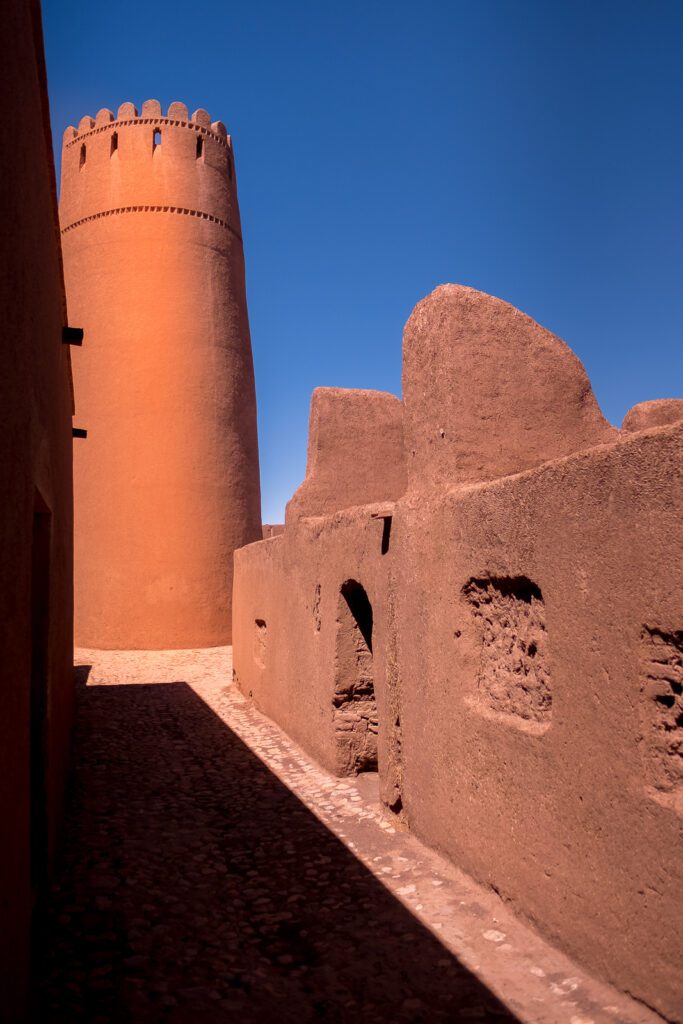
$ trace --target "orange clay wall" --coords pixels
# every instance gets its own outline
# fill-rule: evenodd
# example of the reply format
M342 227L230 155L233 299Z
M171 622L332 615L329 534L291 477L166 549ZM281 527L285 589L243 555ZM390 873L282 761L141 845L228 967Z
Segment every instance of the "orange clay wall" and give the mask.
M0 94L11 97L14 112L0 136L0 221L2 225L0 271L1 344L0 403L2 414L0 449L0 755L0 1020L9 1024L26 1020L31 910L49 872L68 761L68 742L73 708L72 597L71 392L69 374L69 347L61 343L65 312L60 260L56 196L39 4L10 0L3 7L3 31L0 43Z
M184 104L172 103L165 117L157 101L149 100L139 114L131 103L122 104L116 118L106 109L65 131L60 212L67 293L72 319L86 330L87 343L74 356L74 379L79 398L78 421L89 433L75 451L75 611L77 644L102 648L177 648L229 644L231 637L232 550L261 536L255 393L246 300L243 251L232 145L224 126L199 109L190 117Z
M629 413L620 432L604 421L581 362L562 342L511 305L470 289L449 285L438 289L415 307L404 334L403 402L373 393L323 389L313 394L307 478L290 503L284 533L236 552L234 670L240 689L329 770L341 776L367 770L371 752L386 813L496 892L561 948L673 1021L683 1022L683 987L679 964L683 933L683 758L683 401L644 402Z

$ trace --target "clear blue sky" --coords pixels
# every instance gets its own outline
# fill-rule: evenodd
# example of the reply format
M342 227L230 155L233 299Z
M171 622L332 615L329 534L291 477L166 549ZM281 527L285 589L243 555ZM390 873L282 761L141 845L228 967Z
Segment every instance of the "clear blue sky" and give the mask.
M683 396L683 4L678 0L420 0L317 0L197 0L193 3L118 0L115 4L78 0L44 0L43 8L53 128L58 149L63 128L102 107L150 98L202 107L225 122L234 139L247 264L247 284L257 383L264 521L281 522L285 503L304 475L310 393L318 384L400 391L401 333L413 305L437 284L453 280L506 298L565 339L585 363L604 412L615 425L638 400Z

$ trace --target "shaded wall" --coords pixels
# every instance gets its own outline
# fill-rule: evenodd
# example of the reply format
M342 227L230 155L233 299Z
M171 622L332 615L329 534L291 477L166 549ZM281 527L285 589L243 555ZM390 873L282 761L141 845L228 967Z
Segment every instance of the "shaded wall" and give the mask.
M446 285L419 304L405 329L402 421L404 453L363 465L352 490L353 450L364 448L366 417L348 419L348 434L338 443L340 408L330 408L331 427L312 415L312 435L333 439L324 449L324 474L332 483L317 505L315 480L307 480L290 504L284 536L242 549L236 556L235 607L241 611L233 654L238 685L329 770L341 774L357 771L361 762L339 756L340 656L351 649L361 700L351 706L342 729L363 727L368 653L358 633L351 637L343 597L349 578L362 584L373 608L372 672L377 705L379 790L388 812L500 895L587 967L675 1020L683 1020L683 998L676 958L683 939L680 846L683 811L683 518L683 406L670 400L632 412L622 434L603 419L584 369L565 344L508 304L469 289ZM362 480L384 488L383 501L368 502Z
M0 281L2 317L2 368L0 386L3 427L0 437L0 579L0 819L3 823L3 841L0 847L0 1020L23 1020L27 982L31 905L49 868L65 775L72 706L72 573L71 402L68 347L62 344L62 325L66 322L59 251L56 203L39 4L11 0L4 5L0 92L18 116L4 118L0 133L0 212L3 252Z
M380 723L392 717L386 680L393 611L390 598L392 548L391 523L393 504L405 487L402 404L386 393L348 389L316 389L312 399L307 478L288 505L285 533L235 552L234 620L233 656L240 688L331 771L339 771L350 749L361 749L371 725L362 679L371 658L374 697ZM341 588L346 582L360 586L373 612L371 653L353 622ZM394 802L394 754L390 734L379 726L379 760L387 767L382 777L387 803ZM356 673L349 663L348 644L356 645L350 660L366 665ZM340 511L328 516L324 512L335 505Z
M333 704L339 678L339 635L344 623L341 585L352 579L363 588L373 609L373 658L376 701L381 708L384 697L384 654L388 624L387 580L382 553L383 520L374 517L375 505L337 513L332 523L305 518L281 536L243 548L235 553L235 577L233 659L240 688L330 771L336 771L344 738L339 736L339 722L335 720Z

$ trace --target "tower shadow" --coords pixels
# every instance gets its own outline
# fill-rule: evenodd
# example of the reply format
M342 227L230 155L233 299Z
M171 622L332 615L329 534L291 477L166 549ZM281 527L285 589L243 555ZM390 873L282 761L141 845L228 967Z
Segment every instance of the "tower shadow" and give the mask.
M61 854L49 899L37 928L33 1020L41 1023L85 1021L95 1024L156 1021L177 1024L352 1022L424 1022L516 1019L354 856L272 773L185 683L85 686L81 672L75 745L75 764Z

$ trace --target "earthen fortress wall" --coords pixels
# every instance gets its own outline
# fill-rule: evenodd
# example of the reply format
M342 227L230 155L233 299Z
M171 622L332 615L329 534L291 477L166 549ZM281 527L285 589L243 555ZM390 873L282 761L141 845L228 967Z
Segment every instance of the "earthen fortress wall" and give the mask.
M683 400L645 403L630 412L620 433L603 419L582 365L564 343L505 302L449 284L419 303L404 332L403 402L372 392L314 392L307 478L288 506L285 533L236 552L234 666L239 687L331 771L341 774L378 768L382 802L397 827L411 829L491 888L591 969L676 1021L683 1020L683 993L678 960L683 938L681 841L683 816Z
M74 704L73 665L73 586L72 393L68 344L62 330L68 326L60 253L56 190L39 2L10 0L3 4L0 44L0 93L6 100L5 128L0 133L0 221L2 225L0 287L2 366L0 373L0 406L3 412L0 439L0 817L3 827L0 848L0 1021L25 1021L30 979L31 929L36 901L44 894L59 832L60 814L69 766L69 743Z
M76 642L101 648L178 648L228 643L231 635L232 550L261 536L255 394L245 288L244 264L232 145L224 125L199 109L190 116L184 103L172 103L164 117L159 102L149 99L138 113L131 103L84 118L64 134L60 215L67 293L73 314L86 331L87 343L74 357L74 373L79 399L79 420L89 433L75 454Z

